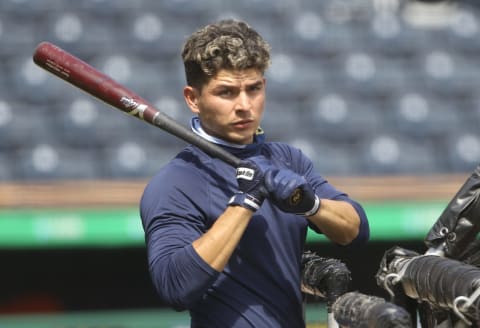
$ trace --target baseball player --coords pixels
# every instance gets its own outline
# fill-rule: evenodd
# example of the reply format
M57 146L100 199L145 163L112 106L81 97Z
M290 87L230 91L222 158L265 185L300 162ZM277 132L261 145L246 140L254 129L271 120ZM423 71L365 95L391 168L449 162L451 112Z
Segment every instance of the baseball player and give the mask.
M187 39L182 52L187 84L183 91L186 104L195 115L191 122L191 129L202 137L220 146L243 160L237 168L209 156L197 147L189 145L159 171L148 184L141 199L141 216L146 238L149 266L153 282L162 300L177 310L189 310L192 327L305 327L301 288L301 261L308 227L327 236L333 243L348 246L364 243L369 239L368 221L361 205L331 185L315 171L312 162L298 149L283 143L266 142L264 132L259 128L264 110L266 83L264 74L270 63L269 46L255 30L244 22L235 20L223 20L197 30Z

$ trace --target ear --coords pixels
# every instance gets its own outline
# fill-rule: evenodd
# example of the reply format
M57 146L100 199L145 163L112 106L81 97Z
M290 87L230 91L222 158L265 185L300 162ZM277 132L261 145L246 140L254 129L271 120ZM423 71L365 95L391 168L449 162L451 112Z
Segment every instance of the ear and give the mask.
M197 114L199 113L198 102L198 91L194 88L190 86L185 86L183 92L184 98L188 106L192 112Z

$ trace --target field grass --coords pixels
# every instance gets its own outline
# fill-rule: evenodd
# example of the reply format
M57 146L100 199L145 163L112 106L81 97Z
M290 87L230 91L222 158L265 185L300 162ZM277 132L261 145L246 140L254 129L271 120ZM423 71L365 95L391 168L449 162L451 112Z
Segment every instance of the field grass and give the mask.
M189 322L188 313L184 312L176 312L172 310L161 309L157 310L137 310L76 312L52 314L22 314L0 315L0 328L89 328L189 328ZM307 328L326 328L326 314L324 304L311 304L306 307Z

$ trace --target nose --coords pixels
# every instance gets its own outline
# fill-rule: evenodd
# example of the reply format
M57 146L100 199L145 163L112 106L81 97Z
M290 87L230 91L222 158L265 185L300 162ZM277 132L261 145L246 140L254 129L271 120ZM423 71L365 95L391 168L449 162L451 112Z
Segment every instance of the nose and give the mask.
M237 100L236 109L239 110L247 111L252 109L252 104L251 99L247 92L240 92L237 98Z

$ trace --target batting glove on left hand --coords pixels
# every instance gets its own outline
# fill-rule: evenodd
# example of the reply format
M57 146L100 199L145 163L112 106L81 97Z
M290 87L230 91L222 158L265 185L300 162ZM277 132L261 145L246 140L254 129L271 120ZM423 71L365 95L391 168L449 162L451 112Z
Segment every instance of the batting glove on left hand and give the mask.
M278 208L286 212L293 213L306 216L310 216L316 214L320 206L320 200L304 177L299 175L292 171L287 169L270 169L265 174L265 186L270 195L270 198Z
M262 204L267 192L264 186L264 172L260 163L257 163L253 160L243 160L236 169L236 178L238 183L239 191L229 200L228 205L235 205L244 207L254 212L259 209Z

